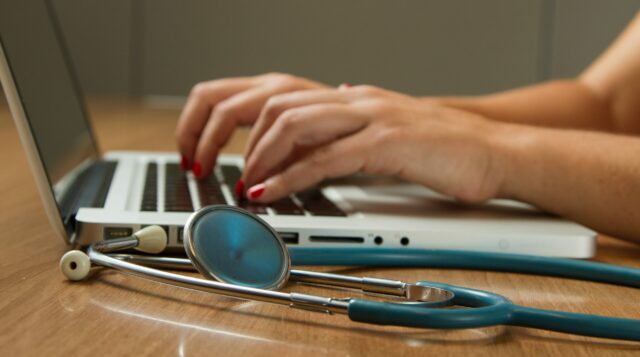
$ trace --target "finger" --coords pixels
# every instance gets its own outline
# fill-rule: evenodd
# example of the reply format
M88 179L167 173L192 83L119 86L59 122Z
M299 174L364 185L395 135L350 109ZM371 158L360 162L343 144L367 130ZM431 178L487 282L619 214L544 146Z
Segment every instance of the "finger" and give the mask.
M194 173L198 178L206 177L212 170L219 152L222 147L226 144L237 125L242 124L249 124L254 122L268 98L284 89L275 85L264 84L248 89L221 102L214 108L211 118L206 124L201 136L198 141L194 159Z
M211 114L212 109L220 102L237 93L251 87L254 82L254 78L244 77L211 81L198 84L192 90L179 118L176 130L176 138L179 150L185 160L192 164L199 138Z
M264 182L253 186L248 191L248 198L253 201L262 202L271 202L291 194L315 185L326 179L349 175L361 171L365 165L370 149L368 137L366 130L331 143L318 149L311 154L296 162L283 171L271 177Z
M284 112L268 132L261 138L253 152L247 161L244 172L245 182L248 186L261 181L280 169L291 155L296 147L302 146L306 147L325 144L337 139L351 134L365 127L367 122L366 117L354 108L344 104L315 104L291 109Z
M245 150L244 159L249 157L255 148L256 143L273 124L274 121L285 111L292 108L314 104L325 103L348 103L348 99L344 92L340 92L334 89L320 89L318 90L307 90L288 93L271 97L264 106L255 124L250 133Z

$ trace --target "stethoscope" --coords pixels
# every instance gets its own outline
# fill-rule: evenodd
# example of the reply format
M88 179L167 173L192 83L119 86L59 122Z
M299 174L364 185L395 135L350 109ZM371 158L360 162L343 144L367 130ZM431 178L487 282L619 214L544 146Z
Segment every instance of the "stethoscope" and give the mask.
M564 277L636 287L640 287L640 269L624 267L594 262L511 254L440 250L417 250L374 248L366 249L318 249L290 248L291 254L278 234L261 218L235 206L207 206L194 213L185 225L184 246L189 259L128 254L106 254L133 248L148 253L158 253L165 249L167 238L165 231L159 226L146 227L130 237L102 241L89 246L86 253L78 250L67 252L60 261L60 267L67 278L74 281L86 279L90 272L91 264L117 269L125 273L181 287L243 299L267 302L324 313L346 314L354 321L378 324L441 329L477 328L498 325L520 326L595 337L630 340L640 340L640 320L530 308L514 304L506 297L489 292L436 282L422 281L412 284L393 280L357 277L289 269L292 263L307 265L337 265L439 267L504 271ZM395 301L382 301L354 298L335 298L296 293L277 292L288 280L319 285L358 289L370 294L395 297ZM195 269L208 279L201 279L160 270L155 268ZM467 308L446 308L453 306Z

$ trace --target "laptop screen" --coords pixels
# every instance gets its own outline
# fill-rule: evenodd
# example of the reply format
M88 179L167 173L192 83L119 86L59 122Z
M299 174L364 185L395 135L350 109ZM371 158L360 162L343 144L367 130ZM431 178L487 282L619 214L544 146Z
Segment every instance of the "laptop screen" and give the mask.
M70 66L52 6L48 0L2 0L0 4L0 41L30 127L51 186L53 186L75 167L91 158L96 158L98 154L86 116L82 100Z

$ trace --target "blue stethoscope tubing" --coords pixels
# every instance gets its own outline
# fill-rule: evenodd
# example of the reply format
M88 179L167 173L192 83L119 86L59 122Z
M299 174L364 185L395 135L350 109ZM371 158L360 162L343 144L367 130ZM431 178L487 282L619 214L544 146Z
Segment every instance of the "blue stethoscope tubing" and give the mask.
M472 307L472 309L441 309L424 307L419 309L405 304L353 299L349 305L348 314L351 320L376 324L445 329L477 328L498 325L506 325L535 328L594 337L640 341L640 320L531 308L513 304L508 298L494 293L447 284L421 280L418 284L446 289L454 293L453 305ZM445 250L386 248L308 248L290 247L289 251L293 265L335 265L389 267L425 267L482 270L520 273L560 277L640 288L640 269L618 266L596 262L515 254Z

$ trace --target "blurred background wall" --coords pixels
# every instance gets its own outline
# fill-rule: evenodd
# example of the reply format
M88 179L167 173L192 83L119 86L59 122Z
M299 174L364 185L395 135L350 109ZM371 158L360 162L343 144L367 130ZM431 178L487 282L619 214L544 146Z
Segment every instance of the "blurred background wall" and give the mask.
M196 82L220 77L256 74L272 71L288 72L330 83L368 83L414 94L477 94L500 90L554 78L573 76L581 72L616 36L640 8L640 0L533 0L523 1L501 0L263 0L53 0L83 88L88 94L130 96L184 96Z

